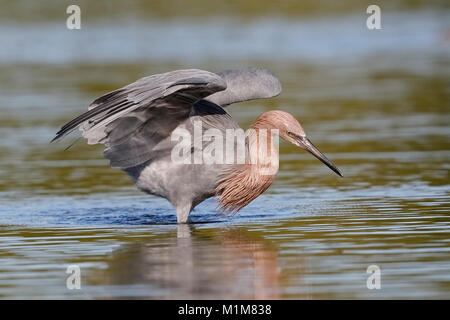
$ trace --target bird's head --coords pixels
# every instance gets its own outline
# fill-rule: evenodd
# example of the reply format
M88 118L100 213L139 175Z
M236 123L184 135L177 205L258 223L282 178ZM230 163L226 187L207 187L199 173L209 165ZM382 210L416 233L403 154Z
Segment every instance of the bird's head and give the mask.
M291 143L309 152L313 155L337 174L342 177L342 174L338 168L323 154L317 149L307 137L300 123L290 114L286 112L278 110L273 110L263 113L256 121L254 127L273 129L277 129L280 137L286 141Z

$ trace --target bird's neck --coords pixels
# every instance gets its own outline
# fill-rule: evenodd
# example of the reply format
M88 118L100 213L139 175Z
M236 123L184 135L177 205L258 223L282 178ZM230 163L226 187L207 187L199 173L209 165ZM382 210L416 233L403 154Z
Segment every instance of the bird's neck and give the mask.
M277 173L279 166L278 143L278 135L273 132L272 129L265 128L261 128L253 124L248 133L248 157L247 162L251 164L252 169L262 175L274 175Z
M216 189L216 195L220 196L219 204L225 211L236 212L243 208L266 190L272 183L279 167L278 163L279 159L278 154L278 136L266 128L259 127L254 125L248 132L248 156L245 164L232 167L224 173Z

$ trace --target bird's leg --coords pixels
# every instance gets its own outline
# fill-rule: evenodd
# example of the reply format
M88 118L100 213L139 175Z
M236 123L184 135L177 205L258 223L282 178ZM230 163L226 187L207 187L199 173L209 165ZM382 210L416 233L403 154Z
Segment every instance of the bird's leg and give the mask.
M190 212L192 207L192 203L188 202L181 202L183 203L178 203L176 206L177 218L177 222L180 223L187 223Z

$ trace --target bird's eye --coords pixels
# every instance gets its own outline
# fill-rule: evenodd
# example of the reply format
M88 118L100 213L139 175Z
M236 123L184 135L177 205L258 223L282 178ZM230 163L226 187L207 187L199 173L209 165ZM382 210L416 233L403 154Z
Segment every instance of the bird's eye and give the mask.
M287 131L287 135L291 136L294 134L290 131Z

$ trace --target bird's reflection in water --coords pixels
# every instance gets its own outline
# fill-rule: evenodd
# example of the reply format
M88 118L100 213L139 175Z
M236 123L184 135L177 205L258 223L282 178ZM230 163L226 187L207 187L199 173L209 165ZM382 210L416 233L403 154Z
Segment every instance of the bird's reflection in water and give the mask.
M243 229L214 230L208 229L197 229L189 225L177 225L176 236L172 233L144 242L128 243L119 248L113 255L107 269L103 272L102 277L109 285L122 287L122 294L132 298L137 291L132 288L139 285L139 295L144 298L195 299L276 299L280 297L279 267L277 261L277 250L264 240L256 237Z

